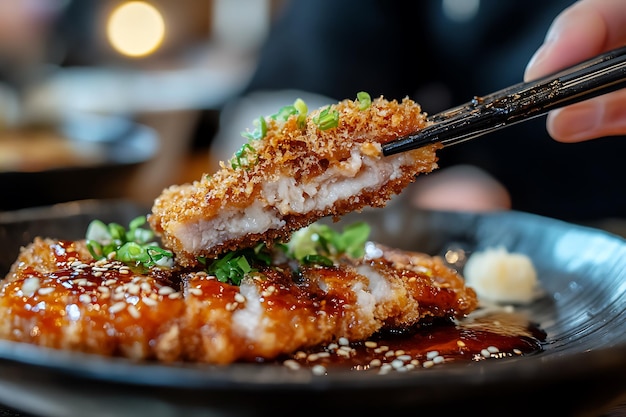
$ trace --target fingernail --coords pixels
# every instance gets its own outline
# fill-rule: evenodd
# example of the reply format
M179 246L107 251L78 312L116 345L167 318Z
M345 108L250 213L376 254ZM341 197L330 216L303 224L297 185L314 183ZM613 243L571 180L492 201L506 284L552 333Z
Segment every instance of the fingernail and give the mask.
M524 80L529 81L538 77L534 68L541 68L542 61L548 56L553 44L560 36L562 28L562 19L560 14L552 23L549 28L544 39L543 43L536 51L530 59L524 71Z
M541 62L548 56L548 52L552 43L543 43L537 50L530 59L525 69L524 74L524 81L530 81L537 78L535 68L541 67Z

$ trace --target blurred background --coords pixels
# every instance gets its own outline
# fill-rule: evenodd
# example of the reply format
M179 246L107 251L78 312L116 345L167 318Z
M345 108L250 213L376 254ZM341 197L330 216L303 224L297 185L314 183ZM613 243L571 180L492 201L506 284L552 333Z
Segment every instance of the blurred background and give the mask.
M251 76L258 50L265 38L272 18L282 2L274 0L154 0L146 1L102 0L0 0L0 180L0 211L90 197L124 197L148 204L168 185L197 178L207 169L208 147L219 123L219 108L240 92Z

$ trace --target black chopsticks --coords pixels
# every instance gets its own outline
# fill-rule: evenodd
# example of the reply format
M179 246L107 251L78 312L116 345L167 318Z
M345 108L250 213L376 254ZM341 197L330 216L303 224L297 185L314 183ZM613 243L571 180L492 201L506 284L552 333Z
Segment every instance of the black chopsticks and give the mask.
M429 117L432 124L418 132L395 140L382 146L383 155L387 156L414 149L433 143L439 142L447 147L545 114L551 110L559 108L626 87L626 46L608 52L554 74L532 82L520 83L483 97L476 97L466 104L447 110Z

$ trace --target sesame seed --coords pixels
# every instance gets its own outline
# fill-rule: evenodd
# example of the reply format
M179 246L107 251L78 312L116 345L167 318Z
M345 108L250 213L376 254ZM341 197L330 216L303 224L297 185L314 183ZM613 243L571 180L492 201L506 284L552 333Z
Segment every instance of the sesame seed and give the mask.
M318 365L313 366L312 371L313 374L316 375L323 375L327 373L327 369L322 365L316 364Z
M483 357L488 358L492 355L491 354L488 349L482 349L481 352L480 352Z
M430 360L439 355L439 352L435 350L436 351L428 351L426 355L427 359L431 359Z
M314 353L307 355L307 360L312 362L318 360L319 358L320 357L316 354Z
M513 348L513 353L518 354L516 355L521 355L522 353L522 351L516 348L514 350Z
M132 317L136 319L140 317L140 314L136 307L133 305L128 305L128 311Z
M370 348L375 348L377 347L377 343L373 341L366 341L365 343L365 347Z
M113 279L107 279L104 283L104 285L108 286L112 286L112 285L116 284L117 280Z
M425 368L429 368L433 366L434 366L434 362L432 360L428 360L424 362L422 366Z
M179 292L175 292L168 295L169 300L170 299L176 299L181 297L181 293Z
M55 291L55 288L53 287L44 287L46 288L41 288L37 291L39 295L46 295L51 293Z
M240 293L236 293L234 297L235 301L237 301L239 303L244 303L246 300L244 296Z
M197 296L201 296L203 293L201 289L195 288L191 288L187 291L191 294Z
M344 337L340 337L338 340L338 344L342 346L348 346L350 343L348 339L349 338Z
M127 307L127 303L122 301L118 302L109 307L108 311L113 314L120 312L123 310Z
M497 347L493 346L488 346L487 349L490 353L499 353L499 349Z
M85 304L87 304L91 302L91 296L90 296L87 294L84 293L79 295L79 301Z
M40 287L40 282L39 278L35 277L30 277L25 279L21 287L22 292L25 294L30 295L34 294Z
M134 283L128 286L128 290L127 290L129 294L135 295L139 294L140 290L140 286Z
M290 359L288 359L283 362L283 365L290 369L295 370L300 369L300 365L296 360Z
M172 288L168 286L163 286L158 290L158 294L161 295L169 295L176 292L175 291L173 288Z
M385 374L392 370L392 368L390 364L386 363L382 365L379 370L379 374Z
M390 364L392 367L393 368L397 370L398 369L404 366L404 362L403 361L398 359L394 359Z
M445 358L443 356L439 355L435 357L432 360L434 364L440 364L444 362L445 360Z
M399 360L406 362L410 361L413 358L409 355L405 355L407 354L403 355L398 355L397 358Z
M153 299L148 297L142 297L142 299L143 303L149 306L155 306L159 303Z
M106 286L99 286L97 289L99 292L108 294L109 292L110 294L110 288Z
M350 351L345 350L341 349L338 349L336 352L337 355L339 356L346 357L346 358L350 357Z
M372 367L377 367L381 366L382 363L380 359L372 359L369 364Z
M120 301L124 299L126 295L122 292L117 292L111 296L111 299L115 301ZM104 293L103 295L105 295Z

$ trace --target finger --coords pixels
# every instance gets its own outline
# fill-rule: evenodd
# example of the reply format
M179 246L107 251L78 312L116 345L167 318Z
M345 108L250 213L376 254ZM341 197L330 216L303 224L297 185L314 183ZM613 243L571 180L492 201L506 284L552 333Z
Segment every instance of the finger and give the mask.
M530 60L525 70L524 79L528 81L547 75L569 66L576 64L607 50L626 44L626 2L622 0L580 0L565 10L557 16L547 33L544 43Z
M550 135L559 142L577 142L600 137L620 135L626 134L626 89L624 89L560 109L552 111L547 117L547 129Z

